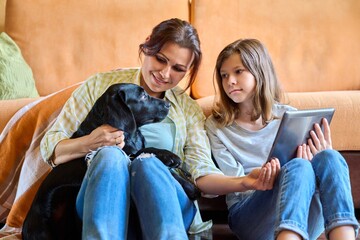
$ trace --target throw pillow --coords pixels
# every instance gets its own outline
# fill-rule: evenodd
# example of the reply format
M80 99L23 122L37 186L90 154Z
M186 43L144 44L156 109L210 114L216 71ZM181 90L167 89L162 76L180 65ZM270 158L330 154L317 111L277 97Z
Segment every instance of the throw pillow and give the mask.
M35 82L33 76L32 70L25 61L18 46L16 44L4 31L0 35L0 100L10 99L25 98L38 97L39 95L35 86Z

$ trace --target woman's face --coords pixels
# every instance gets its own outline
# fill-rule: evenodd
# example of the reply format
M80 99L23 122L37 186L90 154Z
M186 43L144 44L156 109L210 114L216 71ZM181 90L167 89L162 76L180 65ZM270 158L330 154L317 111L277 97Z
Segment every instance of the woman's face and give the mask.
M239 54L235 53L225 60L222 65L220 69L220 73L222 81L222 85L224 90L228 97L236 103L252 103L252 99L254 95L255 91L256 83L255 77L244 67Z
M178 45L174 43L166 43L156 55L152 56L144 54L142 69L142 73L141 86L147 91L150 96L161 98L163 93L163 92L174 87L182 80L189 69L191 65L194 58L193 54L191 50L187 48L182 48Z

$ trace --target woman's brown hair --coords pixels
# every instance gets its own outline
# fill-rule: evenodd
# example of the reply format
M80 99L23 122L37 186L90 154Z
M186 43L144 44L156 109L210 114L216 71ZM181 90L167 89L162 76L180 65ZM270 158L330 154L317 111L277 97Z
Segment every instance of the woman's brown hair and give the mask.
M254 110L251 117L252 120L256 120L261 116L265 124L267 122L277 117L273 115L272 108L275 103L280 101L282 94L281 88L279 84L271 58L265 46L259 41L255 39L240 39L226 46L220 53L216 62L215 73L214 73L218 90L216 93L216 99L212 113L220 126L223 127L232 124L239 111L238 104L232 101L225 92L222 86L222 80L220 70L225 60L234 54L239 54L243 65L254 77L256 82L255 92L253 100Z
M171 18L173 19L166 20L162 22L153 28L152 32L147 41L139 45L139 58L142 53L147 55L152 56L156 55L166 43L171 42L179 45L180 47L190 49L194 55L194 59L190 67L189 78L188 83L185 89L186 90L190 87L195 80L201 61L202 57L202 53L200 47L200 42L197 31L192 25L185 21L175 18Z

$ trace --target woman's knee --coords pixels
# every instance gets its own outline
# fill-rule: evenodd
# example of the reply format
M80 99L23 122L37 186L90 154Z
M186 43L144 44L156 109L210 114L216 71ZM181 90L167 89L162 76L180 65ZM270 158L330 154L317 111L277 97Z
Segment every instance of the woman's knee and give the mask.
M131 171L138 171L136 172L143 171L155 171L160 168L165 166L163 163L152 154L146 154L146 153L141 155L132 161L131 166Z
M128 169L128 168L130 161L128 157L120 148L113 146L109 147L103 147L99 149L95 152L88 156L90 163L90 168L102 169L104 171L110 171L108 170L116 171L124 168Z
M153 156L144 156L146 157L137 158L133 160L130 166L131 190L133 197L136 196L142 195L149 190L154 191L158 191L154 189L166 189L168 185L170 179L173 179L169 171L162 162Z
M131 177L135 180L135 178L139 179L150 179L161 178L165 176L165 175L169 177L170 173L167 167L158 159L152 154L146 155L148 154L146 154L133 160L130 166Z

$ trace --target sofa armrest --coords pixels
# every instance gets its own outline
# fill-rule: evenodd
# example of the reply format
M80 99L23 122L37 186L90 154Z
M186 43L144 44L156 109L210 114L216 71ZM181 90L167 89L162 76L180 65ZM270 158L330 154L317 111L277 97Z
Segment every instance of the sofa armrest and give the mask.
M0 133L1 133L9 121L13 116L16 112L26 105L39 99L41 98L22 98L24 99L8 100L1 100L0 103L0 113L1 111L0 118Z

